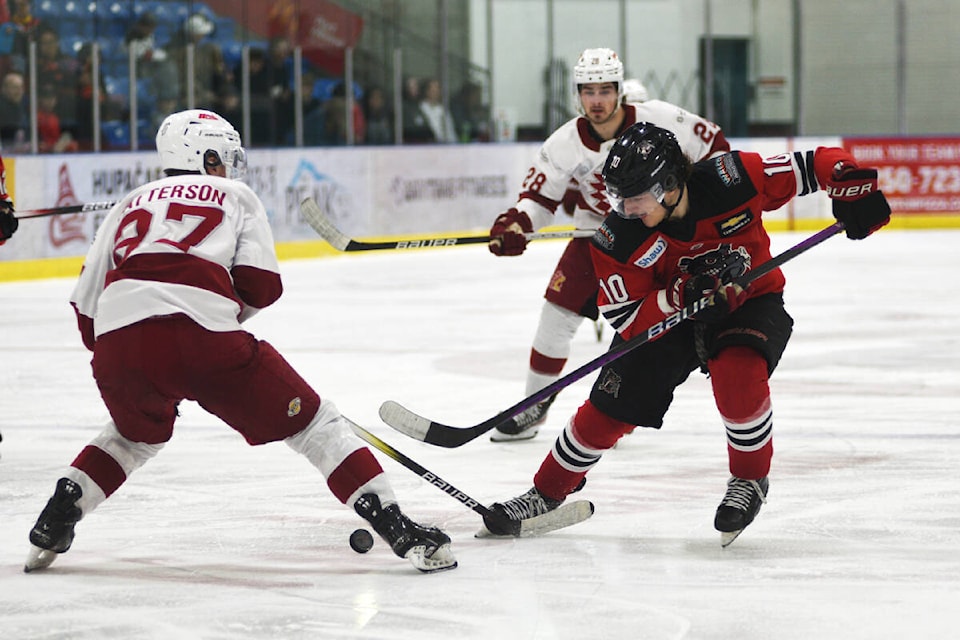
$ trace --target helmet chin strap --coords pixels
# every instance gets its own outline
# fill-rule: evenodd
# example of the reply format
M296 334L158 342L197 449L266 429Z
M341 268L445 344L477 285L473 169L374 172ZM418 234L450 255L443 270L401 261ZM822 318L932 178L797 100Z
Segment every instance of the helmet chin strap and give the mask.
M683 197L685 189L685 183L682 183L680 189L680 193L675 203L671 205L662 205L666 211L666 216L664 217L664 221L670 220L675 210L681 201Z

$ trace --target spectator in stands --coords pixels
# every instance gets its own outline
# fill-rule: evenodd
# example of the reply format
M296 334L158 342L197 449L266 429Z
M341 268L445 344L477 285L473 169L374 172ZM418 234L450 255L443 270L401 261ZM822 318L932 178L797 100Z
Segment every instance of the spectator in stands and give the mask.
M290 49L289 42L284 38L276 38L271 41L269 52L259 48L251 48L249 57L250 71L249 87L250 91L251 127L252 131L251 146L276 146L282 143L293 120L293 95L290 77L286 63ZM242 86L241 68L235 68L234 79L238 89Z
M303 122L303 145L308 146L319 146L323 144L324 126L324 114L323 103L314 92L317 79L316 73L309 69L305 69L301 77L301 91ZM285 143L292 146L296 143L294 125L291 121L285 133Z
M192 44L194 48L194 95L193 106L197 108L209 109L219 113L229 110L226 103L233 92L233 80L232 71L227 67L220 44L208 38L215 30L215 23L203 13L195 13L186 19L179 32L173 38L169 49L180 79L181 95L181 104L189 106L187 74L187 48Z
M0 83L0 144L5 152L27 151L29 142L27 111L24 103L25 87L25 81L22 73L15 71L8 71Z
M37 117L39 152L48 152L59 153L78 150L78 145L69 131L63 131L56 109L58 98L57 86L46 82L38 90Z
M440 143L455 143L457 139L453 124L453 119L442 103L442 94L440 82L434 78L429 78L424 84L423 98L420 104L420 109L426 120L432 134L433 141Z
M7 0L9 11L9 21L4 25L11 40L7 54L4 61L5 65L3 71L14 70L26 74L29 42L36 39L36 33L43 22L33 14L31 0Z
M384 90L378 86L372 86L365 93L362 103L362 107L366 125L365 144L372 145L388 145L394 143L394 118L393 113L388 104Z
M289 40L285 37L273 37L270 41L268 51L269 57L268 66L274 79L273 84L289 94L292 94L293 68L292 46Z
M77 60L61 51L60 37L56 29L51 24L42 24L37 31L37 40L38 76L40 86L47 85L53 88L56 94L55 98L56 112L59 127L73 132L77 121L77 89L76 80L79 68Z
M152 94L156 100L155 111L161 111L160 102L164 102L165 106L162 114L152 114L160 116L157 124L176 109L176 101L180 92L180 87L176 67L165 49L157 45L155 37L157 19L152 13L144 12L130 26L125 36L124 46L127 52L133 52L136 66L137 77L147 80Z
M81 150L89 150L93 148L94 133L93 122L93 106L94 102L93 79L92 46L87 42L79 51L77 55L77 61L79 69L77 77L77 118L74 130L74 136ZM104 76L100 74L99 79L99 90L100 118L103 123L121 116L115 102L110 101L106 89Z
M322 140L322 145L333 146L339 146L347 144L347 105L345 84L341 82L333 89L331 97L323 105L323 112L324 132ZM355 99L352 110L354 144L363 144L365 137L365 131L366 127L362 109Z
M274 103L274 116L278 123L275 129L277 133L275 144L281 144L285 138L287 130L293 124L295 99L293 92L294 81L292 47L290 39L279 36L271 38L268 49L267 68L268 75L271 79L271 93Z
M410 144L429 142L433 140L433 136L425 116L420 108L421 98L421 82L419 78L413 77L408 77L404 80L402 104L402 126L403 142Z
M484 142L490 140L490 117L489 110L483 102L482 87L474 82L466 82L451 102L450 110L454 120L455 128L461 142Z

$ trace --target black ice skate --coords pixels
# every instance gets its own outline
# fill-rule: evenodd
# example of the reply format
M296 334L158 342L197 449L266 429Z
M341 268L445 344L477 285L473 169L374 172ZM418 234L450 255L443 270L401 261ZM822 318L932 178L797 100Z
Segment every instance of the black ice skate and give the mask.
M29 534L31 546L24 568L25 572L46 568L56 559L57 555L66 552L70 547L74 538L74 527L83 515L76 503L82 496L82 490L78 484L68 478L60 478L57 483L55 493L49 500Z
M534 487L519 496L501 503L494 503L488 508L499 518L483 517L484 524L489 532L496 536L520 536L522 521L541 516L558 508L563 502L545 497Z
M553 394L546 399L514 417L510 420L496 428L490 439L494 442L504 442L526 440L535 437L538 432L539 425L545 422L548 410L554 401L557 394Z
M396 555L402 558L407 558L418 570L427 573L457 568L457 562L450 549L450 538L438 528L422 526L414 522L402 513L398 505L392 504L383 508L377 494L368 493L361 496L354 504L355 511L363 518L368 521L377 533L389 544Z
M721 543L724 548L732 543L742 531L753 521L766 499L768 491L768 478L764 477L757 480L748 480L735 477L731 477L728 481L726 494L717 509L714 523L715 529L721 532Z

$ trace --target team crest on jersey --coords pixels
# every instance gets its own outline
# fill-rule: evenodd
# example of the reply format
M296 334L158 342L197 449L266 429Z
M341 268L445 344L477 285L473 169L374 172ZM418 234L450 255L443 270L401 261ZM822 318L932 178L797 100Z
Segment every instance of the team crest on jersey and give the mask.
M723 282L729 282L747 272L751 265L751 258L749 252L743 247L733 248L731 244L721 244L714 249L710 249L694 256L683 256L677 264L682 273L697 274L707 274L716 277Z
M647 251L634 262L635 265L644 268L648 268L655 264L665 253L668 245L662 236L658 236L657 240L653 244Z
M294 397L288 404L287 414L290 418L297 416L301 412L302 406L302 402L300 397Z
M549 289L559 293L561 290L567 278L563 273L561 269L556 269L551 278L549 285Z
M715 159L714 161L718 174L723 182L727 186L741 183L741 177L733 155L729 154L725 154Z
M748 208L714 224L720 237L726 237L736 233L751 223L754 219L754 214Z
M598 391L606 393L615 397L619 397L619 393L621 386L622 379L620 375L611 370L607 370L604 375L598 386Z

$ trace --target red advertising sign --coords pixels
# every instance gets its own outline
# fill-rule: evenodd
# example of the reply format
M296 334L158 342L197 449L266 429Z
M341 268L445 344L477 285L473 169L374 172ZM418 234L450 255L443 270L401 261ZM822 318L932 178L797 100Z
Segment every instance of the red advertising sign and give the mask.
M843 146L855 156L861 164L878 168L879 187L885 194L892 210L896 213L920 214L960 212L960 138L852 138L843 140Z
M363 19L361 15L343 8L331 0L273 0L269 2L226 0L207 0L207 4L219 15L231 17L252 33L267 38L286 37L292 45L301 45L305 59L333 75L342 75L344 71L345 48L356 46L363 29Z

